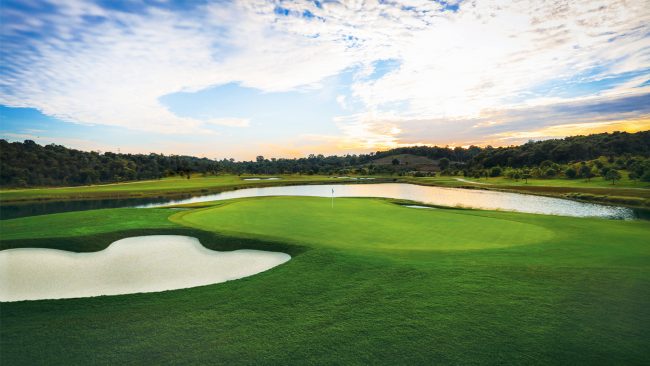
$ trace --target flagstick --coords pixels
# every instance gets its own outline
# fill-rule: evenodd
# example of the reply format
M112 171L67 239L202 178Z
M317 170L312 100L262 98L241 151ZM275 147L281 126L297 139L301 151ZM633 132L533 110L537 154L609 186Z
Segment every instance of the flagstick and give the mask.
M332 193L331 206L333 210L334 204L334 189L332 189Z

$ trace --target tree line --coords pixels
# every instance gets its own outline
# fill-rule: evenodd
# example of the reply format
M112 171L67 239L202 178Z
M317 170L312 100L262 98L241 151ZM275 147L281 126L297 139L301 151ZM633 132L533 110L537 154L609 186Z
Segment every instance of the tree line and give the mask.
M405 147L365 154L351 154L340 156L311 155L301 158L275 158L269 159L259 156L253 161L236 161L232 159L212 159L187 156L155 154L118 154L110 152L81 151L54 144L42 146L28 139L23 142L10 142L0 139L0 184L4 187L60 186L123 182L135 180L158 179L168 176L182 176L188 178L197 173L205 175L230 174L420 174L397 164L373 164L374 159L400 154L409 154L427 157L438 162L441 174L478 177L503 175L517 179L526 179L530 177L544 177L589 178L600 175L606 177L609 170L628 170L630 178L650 181L650 130L636 133L615 132L540 141L531 141L522 145L505 147L455 147L421 146Z

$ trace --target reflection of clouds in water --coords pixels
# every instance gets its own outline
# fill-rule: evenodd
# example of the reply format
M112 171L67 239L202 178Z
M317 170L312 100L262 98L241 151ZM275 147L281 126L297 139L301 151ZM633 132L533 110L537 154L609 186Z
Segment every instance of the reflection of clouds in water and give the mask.
M174 201L163 204L144 205L139 207L158 207L166 205L202 202L260 196L304 196L331 197L332 188L336 197L376 197L412 200L429 204L454 207L458 206L479 209L513 211L531 213L583 217L598 217L624 219L634 219L634 211L628 208L578 202L564 199L514 193L434 187L400 183L382 183L377 184L304 185L296 186L254 188L238 190Z

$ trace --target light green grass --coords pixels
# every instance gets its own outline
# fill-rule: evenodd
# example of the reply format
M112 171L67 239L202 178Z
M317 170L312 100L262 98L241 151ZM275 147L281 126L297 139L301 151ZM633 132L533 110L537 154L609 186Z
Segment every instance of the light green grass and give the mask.
M164 179L89 186L24 189L10 189L0 190L0 199L3 203L19 201L105 198L154 197L181 194L217 192L236 188L304 183L342 181L342 179L334 179L328 176L314 175L273 175L281 180L270 180L249 181L243 180L254 176L221 175L204 177L196 174L190 179L179 177L172 177ZM272 177L256 175L253 177Z
M167 220L168 216L176 211L168 209L121 209L107 209L78 212L71 212L58 214L26 217L21 219L5 220L0 220L0 230L3 240L47 238L58 238L80 236L134 229L147 228L162 228L176 226Z
M172 220L206 230L216 228L222 232L237 236L250 234L275 240L351 249L351 243L355 243L352 249L377 250L454 250L494 248L528 244L547 240L553 236L552 231L535 225L492 218L468 215L459 210L419 209L396 205L387 200L365 199L337 199L332 209L330 200L305 197L278 197L271 199L256 198L238 201L208 209L178 212ZM291 212L289 227L287 212Z
M483 184L513 186L524 186L528 185L537 186L560 187L598 188L641 188L646 189L650 188L650 183L637 180L630 180L624 171L622 179L613 184L602 177L595 177L589 180L583 179L567 179L563 178L545 179L539 179L533 178L526 181L522 179L516 180L503 177L492 177L479 179L466 177L459 177L469 181Z
M0 313L0 363L4 365L63 364L424 364L586 364L646 364L649 357L650 319L650 223L484 211L444 209L429 210L404 208L378 199L337 199L332 210L328 198L280 198L240 199L190 211L176 211L172 224L162 214L175 211L142 209L102 210L105 220L85 220L91 211L0 221L2 248L12 248L30 240L33 246L79 249L84 238L91 248L107 245L117 237L135 234L133 230L106 233L106 228L140 215L142 228L153 227L152 233L183 233L197 236L209 249L262 248L286 251L294 257L286 264L252 277L223 284L160 293L35 302L3 303ZM67 238L46 238L63 232L58 223L72 221L83 227L87 236L76 236L72 247ZM81 232L67 228L65 234L76 235ZM202 228L182 228L181 223Z
M594 178L590 181L582 179L529 179L527 184L524 180L517 181L501 177L494 177L486 179L480 179L460 177L440 176L436 177L424 177L420 178L410 177L404 178L403 181L416 184L436 186L472 188L478 189L511 191L529 194L552 196L585 201L642 208L650 207L650 185L646 182L632 181L626 178L614 185L599 178Z

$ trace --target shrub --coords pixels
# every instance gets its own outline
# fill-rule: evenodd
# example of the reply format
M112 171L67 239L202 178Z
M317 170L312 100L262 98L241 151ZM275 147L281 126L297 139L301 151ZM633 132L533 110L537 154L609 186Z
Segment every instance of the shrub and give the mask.
M502 172L502 170L500 167L496 166L494 167L492 167L490 171L490 176L492 177L496 177L501 176Z
M564 173L566 177L570 179L574 179L575 178L577 174L576 170L572 167L570 167L566 169Z

